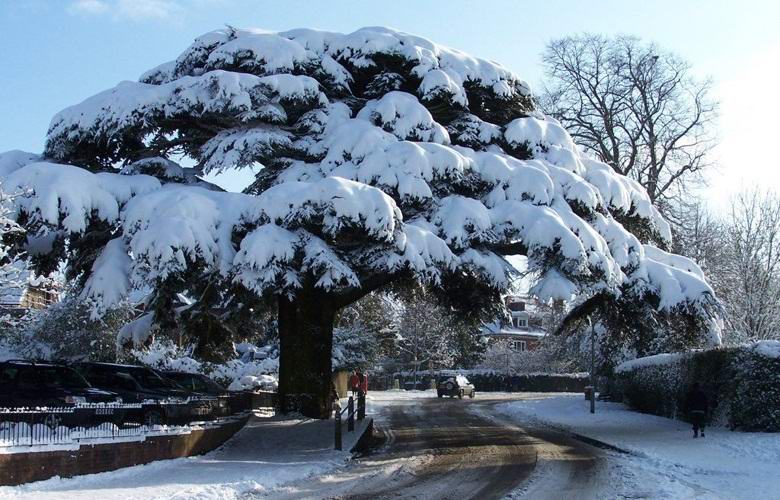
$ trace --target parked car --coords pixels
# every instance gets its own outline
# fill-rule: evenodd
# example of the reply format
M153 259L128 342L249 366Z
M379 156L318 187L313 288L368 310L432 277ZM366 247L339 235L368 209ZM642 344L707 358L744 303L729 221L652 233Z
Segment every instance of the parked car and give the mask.
M0 361L0 407L15 408L68 408L87 403L119 403L123 401L120 395L114 392L94 387L76 371L64 365L49 363L42 363L23 360ZM68 425L86 425L103 421L111 421L121 410L110 407L93 408L88 411L89 415L73 412L57 416L53 414L46 415L51 421L43 422L53 427L66 420Z
M207 405L200 403L193 393L148 367L108 363L87 362L77 365L78 370L94 386L116 392L128 403L141 403L143 410L143 423L147 425L156 425L172 423L185 423L200 415L206 414L210 411Z
M445 376L440 378L437 384L437 394L439 398L446 396L463 398L465 395L473 399L475 395L475 387L470 383L466 377L460 375L456 376Z
M228 393L226 389L205 375L196 373L181 372L175 371L166 371L161 373L168 378L174 381L182 387L191 392L205 395L218 396L224 395Z
M181 372L175 371L167 371L161 373L165 376L174 381L187 390L192 392L200 396L202 400L207 401L211 404L215 415L220 416L225 416L231 413L230 403L231 395L226 389L205 375L196 373Z

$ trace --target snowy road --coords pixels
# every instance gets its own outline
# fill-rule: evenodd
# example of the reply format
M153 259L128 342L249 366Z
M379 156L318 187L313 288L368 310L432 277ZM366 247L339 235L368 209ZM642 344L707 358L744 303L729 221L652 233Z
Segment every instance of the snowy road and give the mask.
M287 485L270 492L268 496L275 499L326 498L442 498L463 500L473 498L591 498L602 478L605 460L600 450L577 441L562 433L542 428L520 428L492 417L494 405L516 399L519 395L481 395L475 400L438 399L429 392L409 400L408 394L374 393L373 398L379 414L375 420L387 437L384 447L356 460L353 464L332 474Z

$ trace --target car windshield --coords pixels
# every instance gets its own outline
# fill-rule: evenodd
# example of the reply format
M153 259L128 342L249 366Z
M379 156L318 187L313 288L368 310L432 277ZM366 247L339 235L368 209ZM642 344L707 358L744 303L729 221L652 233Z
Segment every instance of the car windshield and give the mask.
M37 373L37 378L41 384L50 387L75 388L87 388L91 386L84 378L75 371L66 367L48 366L46 367L35 367L34 369Z
M128 370L128 373L139 383L141 387L151 389L165 389L180 388L176 384L162 377L150 369L138 368Z
M201 392L225 392L224 388L206 376L201 374L179 373L168 373L167 376L189 390Z

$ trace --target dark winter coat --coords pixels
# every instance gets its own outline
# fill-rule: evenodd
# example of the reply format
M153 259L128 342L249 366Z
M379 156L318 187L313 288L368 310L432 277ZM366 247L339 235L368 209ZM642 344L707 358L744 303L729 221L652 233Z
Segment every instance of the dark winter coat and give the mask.
M706 394L700 389L692 389L688 394L686 398L686 404L688 412L708 412L708 400Z

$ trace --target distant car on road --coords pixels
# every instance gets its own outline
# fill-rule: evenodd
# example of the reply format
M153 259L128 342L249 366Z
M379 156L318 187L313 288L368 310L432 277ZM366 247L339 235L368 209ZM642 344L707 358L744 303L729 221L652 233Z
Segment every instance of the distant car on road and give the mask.
M437 394L439 398L446 396L463 398L464 396L468 396L470 398L474 398L475 394L475 387L469 382L467 378L461 375L455 376L445 376L440 378L437 384Z

